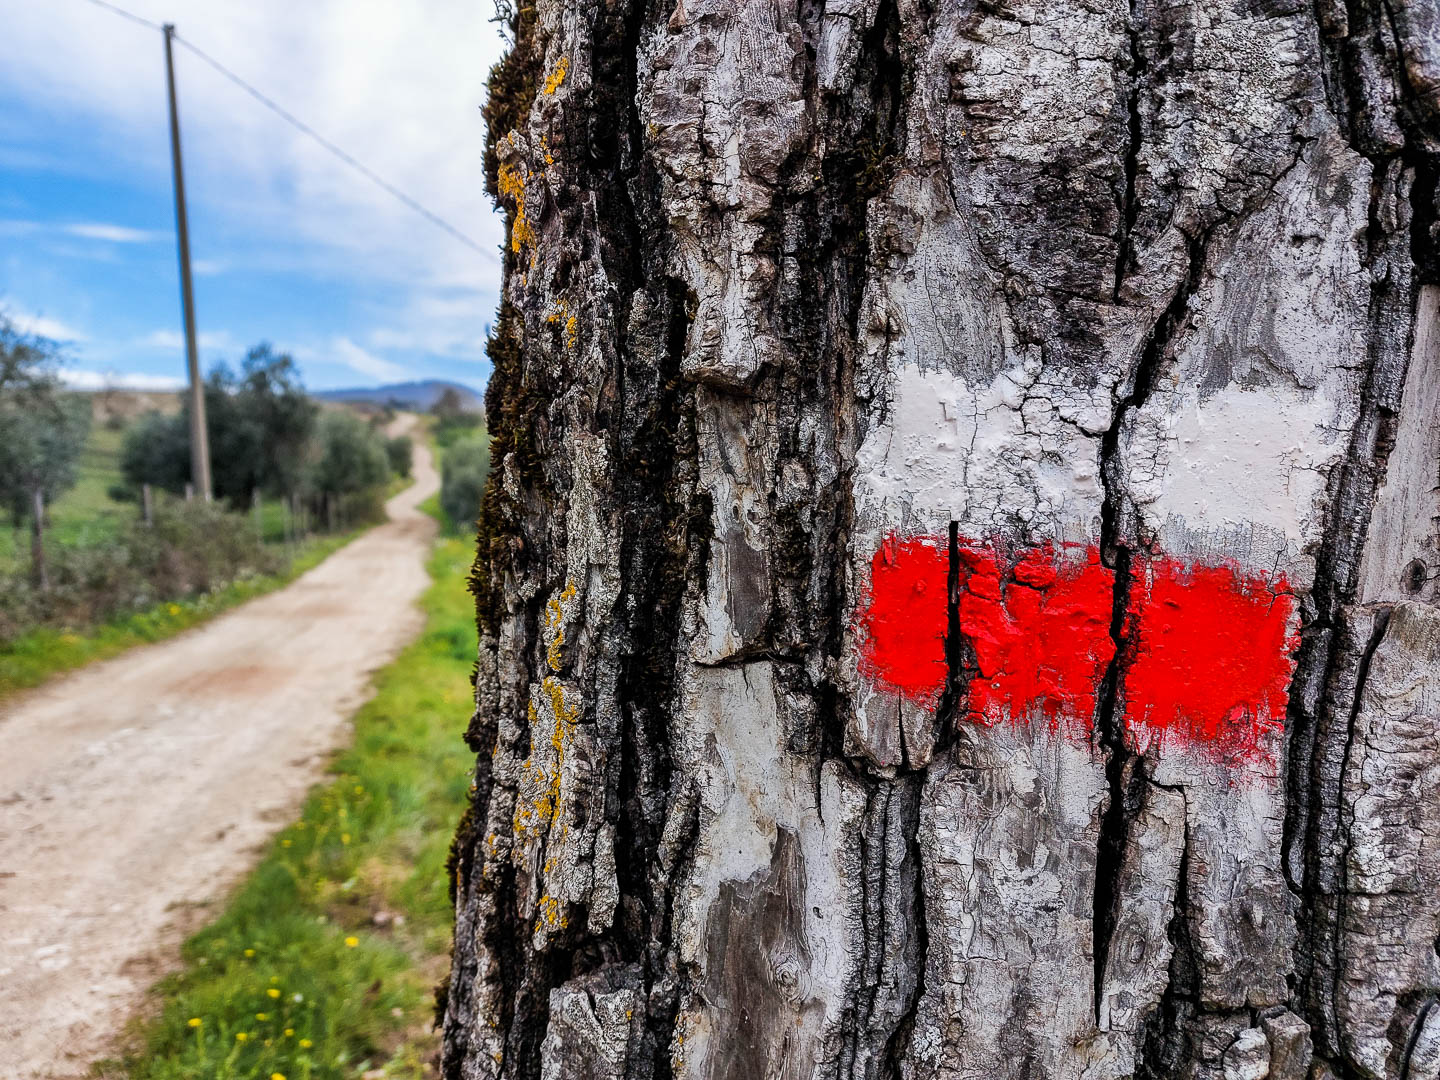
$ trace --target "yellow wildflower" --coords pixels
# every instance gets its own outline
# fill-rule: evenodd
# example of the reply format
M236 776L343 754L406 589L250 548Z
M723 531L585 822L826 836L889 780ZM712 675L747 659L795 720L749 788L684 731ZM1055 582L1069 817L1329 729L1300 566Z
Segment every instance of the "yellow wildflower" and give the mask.
M238 1032L235 1036L236 1041L241 1042L245 1042L248 1038L248 1033L242 1032Z
M269 1014L262 1012L258 1012L260 1013L255 1014L258 1021L267 1021L269 1018Z
M197 1028L202 1026L203 1021L197 1017L188 1019L188 1026L192 1028Z
M173 603L168 606L168 611L171 616L176 616L181 613L181 608L176 604Z
M273 999L278 999L281 994L280 990L273 987L267 989L267 995Z
M294 1032L294 1028L286 1028L283 1033L286 1038L293 1036Z
M352 948L358 946L359 942L357 937L353 936L347 936L344 940L345 946Z
M304 1049L312 1047L313 1043L308 1038L303 1038L299 1040L299 1046Z
M247 958L252 958L257 954L253 948L246 948L243 955Z
M286 1078L283 1074L276 1072L271 1074L270 1080L286 1080Z

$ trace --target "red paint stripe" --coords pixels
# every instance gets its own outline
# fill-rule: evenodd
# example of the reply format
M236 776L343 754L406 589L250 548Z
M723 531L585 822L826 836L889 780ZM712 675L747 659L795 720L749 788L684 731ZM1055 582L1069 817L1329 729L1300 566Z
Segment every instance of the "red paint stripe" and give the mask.
M1088 732L1095 709L1095 691L1115 650L1109 631L1113 598L1113 573L1101 565L1097 551L1057 551L1049 545L1012 553L967 541L961 547L960 629L972 646L979 672L969 687L969 719L990 725L1008 720L1022 720L1037 712L1053 724L1063 720L1077 722Z
M1283 574L1270 581L1263 576L1239 574L1229 567L1187 567L1172 558L1151 560L1148 573L1139 580L1140 595L1131 599L1136 611L1134 662L1126 669L1124 686L1126 725L1137 746L1177 744L1207 746L1228 756L1253 753L1265 742L1267 733L1282 729L1299 638L1293 626L1294 598Z
M863 642L860 667L871 679L916 703L936 705L946 679L945 641L948 621L948 542L922 537L902 540L892 538L883 543L872 559L868 606L861 618Z
M1241 574L1228 567L1186 567L1176 559L1160 557L1141 562L1125 629L1130 655L1121 692L1127 729L1138 746L1184 744L1227 756L1253 753L1283 721L1297 640L1293 627L1294 602L1285 578ZM1110 632L1114 577L1101 563L1096 545L1058 549L1049 544L1012 551L1001 543L961 541L959 627L973 648L979 673L969 687L968 718L975 723L1025 722L1039 718L1087 732L1093 722L1098 688L1115 651ZM860 623L861 669L875 683L932 708L943 690L947 671L944 648L947 622L948 541L930 537L888 540L872 559L870 588Z

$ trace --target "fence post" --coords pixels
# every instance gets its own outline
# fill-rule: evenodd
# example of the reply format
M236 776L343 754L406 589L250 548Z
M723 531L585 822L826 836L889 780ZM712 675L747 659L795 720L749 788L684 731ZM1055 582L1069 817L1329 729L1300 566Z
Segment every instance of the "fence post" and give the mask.
M48 591L49 584L43 544L44 516L44 497L42 488L37 487L33 490L32 509L32 572L35 585L42 591Z

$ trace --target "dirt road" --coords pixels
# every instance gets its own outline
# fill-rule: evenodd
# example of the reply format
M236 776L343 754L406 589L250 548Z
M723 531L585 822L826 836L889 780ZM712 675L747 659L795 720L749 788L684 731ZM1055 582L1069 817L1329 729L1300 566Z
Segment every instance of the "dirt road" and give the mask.
M174 962L179 939L204 919L194 906L218 899L255 860L259 844L291 818L333 749L345 739L350 716L369 694L369 673L388 662L422 625L415 602L428 581L423 562L436 526L417 506L439 487L429 452L416 443L414 484L386 504L392 521L370 531L291 584L179 637L90 667L0 708L0 1080L80 1076L103 1054L156 975Z

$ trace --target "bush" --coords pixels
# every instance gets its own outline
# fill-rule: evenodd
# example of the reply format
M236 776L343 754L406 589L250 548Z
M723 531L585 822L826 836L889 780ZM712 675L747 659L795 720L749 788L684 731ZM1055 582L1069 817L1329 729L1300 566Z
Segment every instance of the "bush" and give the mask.
M56 549L50 556L50 589L33 589L25 575L0 576L0 642L7 642L38 626L77 627L104 621L125 613L203 594L236 580L279 572L284 567L284 555L266 548L255 536L252 523L244 516L226 513L217 503L164 501L157 507L153 528L137 521L129 523L112 543L93 547Z
M411 476L413 460L413 444L410 437L402 435L387 440L385 446L389 464L392 473L407 479Z
M489 467L489 448L487 439L473 437L457 442L445 452L442 463L441 505L453 525L463 532L473 531L478 514Z
M311 474L311 484L316 491L334 494L350 494L386 483L391 471L383 437L350 411L327 411L320 419L316 438L318 455Z

